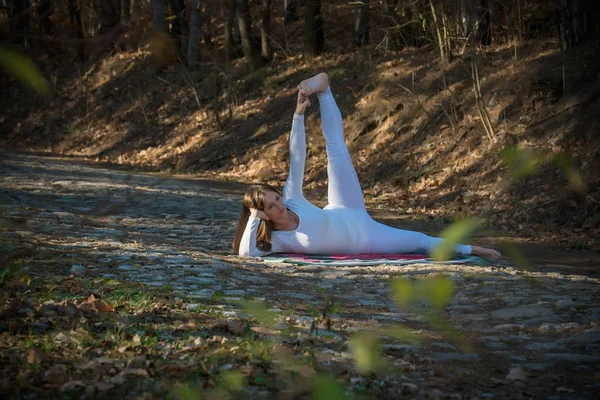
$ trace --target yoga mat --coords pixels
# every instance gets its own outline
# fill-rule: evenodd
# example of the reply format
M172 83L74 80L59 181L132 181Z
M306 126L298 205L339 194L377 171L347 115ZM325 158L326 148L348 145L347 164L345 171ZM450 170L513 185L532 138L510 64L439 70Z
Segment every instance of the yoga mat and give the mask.
M381 254L371 253L367 254L339 255L317 255L297 254L291 253L285 254L274 254L267 256L261 258L267 263L289 263L299 265L347 266L359 266L380 265L384 264L393 265L404 265L420 263L433 264L466 264L489 265L489 262L482 258L475 256L468 256L456 255L450 260L440 262L434 260L423 254Z

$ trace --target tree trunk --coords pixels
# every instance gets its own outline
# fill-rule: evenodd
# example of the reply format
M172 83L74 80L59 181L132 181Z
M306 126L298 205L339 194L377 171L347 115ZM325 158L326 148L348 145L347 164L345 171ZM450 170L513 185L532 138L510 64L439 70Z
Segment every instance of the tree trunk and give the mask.
M173 17L171 20L171 35L174 39L177 46L180 52L185 53L187 50L186 42L188 35L188 28L186 20L186 9L184 0L168 0L170 12L169 14Z
M95 7L98 12L100 29L99 30L99 34L106 34L112 32L117 25L120 21L121 4L120 0L96 0Z
M284 11L285 15L284 19L284 23L287 24L291 22L295 21L299 19L298 12L297 0L284 0Z
M228 11L229 12L225 13L225 8L222 3L222 10L223 18L225 22L224 37L224 46L227 59L229 60L237 58L238 52L236 51L236 47L233 36L233 27L235 24L235 18L236 0L228 0L227 7Z
M403 35L402 32L405 32L413 26L410 22L403 23L404 20L410 21L410 17L412 14L410 9L406 8L401 14L395 9L396 5L392 4L388 1L383 1L384 28L386 32L386 47L387 49L387 44L391 42L394 49L401 50L408 41L408 35Z
M153 18L152 20L154 28L161 32L168 34L169 33L168 20L167 21L168 12L166 0L151 0L151 6L153 10Z
M14 8L13 25L11 30L16 38L16 43L23 47L28 47L28 41L30 18L30 4L29 0L14 0Z
M201 17L200 0L190 0L190 16L189 33L187 53L187 61L190 68L194 69L197 67L199 59L199 49L201 33Z
M569 49L575 46L586 42L594 37L598 36L597 18L600 17L598 2L597 0L557 0L557 22L560 45L563 50Z
M211 7L205 6L203 12L201 12L201 19L200 26L202 27L201 32L201 36L204 42L204 45L208 48L213 48L213 41L214 27L211 23L212 19Z
M228 0L228 3L226 5L228 9L228 13L225 15L224 9L223 12L225 23L225 31L224 44L226 55L228 60L236 59L242 56L239 46L241 40L239 41L236 40L235 31L237 30L239 37L239 30L236 17L237 0Z
M80 4L78 0L68 0L68 5L71 23L75 31L76 43L76 49L78 58L81 63L83 63L85 57L84 50L83 33L83 29Z
M120 18L121 22L125 22L129 20L131 15L130 14L130 10L131 0L120 0Z
M492 33L491 14L489 0L471 0L471 17L469 34L474 35L475 43L482 46L487 46L491 45L492 39Z
M237 0L236 16L240 31L243 53L249 65L252 72L256 71L264 65L264 60L261 56L258 44L254 38L252 31L251 19L248 0Z
M37 10L38 22L39 28L42 33L46 35L53 35L53 30L52 23L50 19L50 15L52 14L53 9L50 0L40 0L37 4Z
M272 60L271 38L270 25L271 0L261 0L261 51L262 57L266 60Z
M305 23L304 48L303 57L308 60L309 60L323 52L324 44L323 19L321 12L321 0L306 0L305 5Z
M369 39L369 0L363 0L358 2L357 11L357 15L355 23L354 34L354 45L361 46L368 43Z
M124 0L127 1L128 15L129 18L132 19L139 13L136 13L136 12L139 7L139 5L136 5L136 0Z

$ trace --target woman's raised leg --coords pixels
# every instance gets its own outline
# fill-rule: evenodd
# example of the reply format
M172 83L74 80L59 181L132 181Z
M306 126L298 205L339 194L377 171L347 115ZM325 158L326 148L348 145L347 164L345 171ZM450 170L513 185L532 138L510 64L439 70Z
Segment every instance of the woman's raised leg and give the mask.
M363 193L344 138L342 116L329 87L327 74L321 73L301 83L298 87L301 93L308 95L317 93L319 101L323 133L325 138L328 161L327 171L328 175L328 205L334 207L342 207L356 209L365 209Z

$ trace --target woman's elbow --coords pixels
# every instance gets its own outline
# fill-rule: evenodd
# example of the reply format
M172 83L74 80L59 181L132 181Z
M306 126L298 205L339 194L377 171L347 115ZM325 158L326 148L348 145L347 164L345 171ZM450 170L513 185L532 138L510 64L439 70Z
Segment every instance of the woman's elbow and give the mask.
M239 256L252 257L259 257L263 255L263 254L260 250L256 249L240 249L239 252Z

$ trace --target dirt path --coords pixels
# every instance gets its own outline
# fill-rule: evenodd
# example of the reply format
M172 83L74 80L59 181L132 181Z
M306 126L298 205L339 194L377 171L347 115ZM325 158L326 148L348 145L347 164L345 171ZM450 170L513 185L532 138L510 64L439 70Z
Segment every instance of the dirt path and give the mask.
M320 329L317 336L328 338L312 345L320 369L345 370L347 390L371 394L376 388L381 398L394 398L398 395L463 398L594 398L600 390L600 305L597 255L578 253L579 260L564 251L533 249L535 270L521 271L506 264L487 267L421 265L365 267L296 267L284 264L268 266L256 260L230 256L230 242L239 211L240 185L141 174L78 163L71 160L25 155L0 154L0 201L9 220L27 219L29 227L4 231L4 237L70 255L73 261L66 259L63 274L85 274L111 279L132 280L158 289L167 286L179 293L189 311L217 298L219 304L213 307L226 318L241 315L240 301L251 299L263 301L279 314L280 323L294 325L310 336L314 319L309 309L320 307L328 293L341 308L330 314L332 331ZM400 310L390 298L390 278L400 276L416 281L435 274L442 274L454 281L455 294L443 313L458 331L453 341L423 320L426 304L419 303ZM353 368L347 342L351 332L371 330L400 325L419 333L424 341L413 343L382 337L382 357L391 368L387 374L359 376ZM374 215L393 224L403 223L382 212ZM44 273L32 265L24 268L33 276ZM460 345L461 339L472 347L467 353ZM491 235L481 240L492 244L497 239ZM440 227L432 226L422 230L432 234ZM425 226L413 221L408 229ZM393 385L399 392L388 392Z

